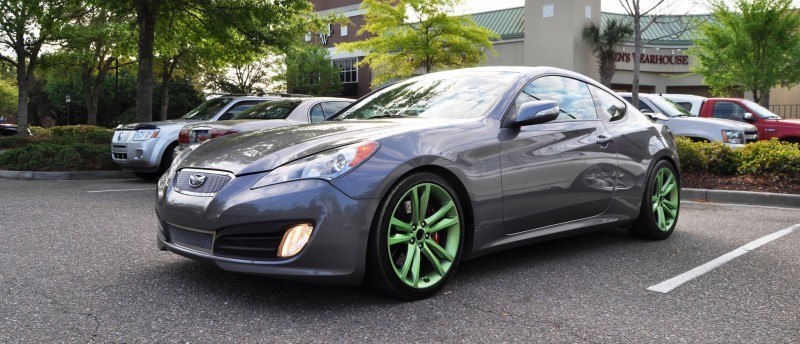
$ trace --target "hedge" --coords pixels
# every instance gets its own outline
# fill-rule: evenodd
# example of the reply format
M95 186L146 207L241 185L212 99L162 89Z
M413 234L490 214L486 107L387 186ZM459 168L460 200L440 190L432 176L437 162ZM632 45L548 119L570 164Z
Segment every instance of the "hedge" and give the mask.
M782 142L775 139L749 143L742 148L735 149L719 142L694 142L688 139L679 137L676 141L682 171L689 173L695 172L702 173L708 173L716 175L745 175L768 176L774 179L793 180L800 182L800 150L797 143Z
M110 151L110 143L113 136L113 130L100 127L83 125L75 126L60 126L48 129L38 127L32 128L33 137L23 138L13 136L0 139L0 148L7 149L0 157L0 168L11 170L50 171L110 170L119 170L120 168L112 161Z

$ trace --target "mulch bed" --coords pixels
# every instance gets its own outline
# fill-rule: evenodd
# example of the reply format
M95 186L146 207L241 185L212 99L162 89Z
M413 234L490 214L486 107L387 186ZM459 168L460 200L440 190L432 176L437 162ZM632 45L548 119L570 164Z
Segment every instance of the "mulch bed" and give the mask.
M724 176L700 173L683 173L681 176L682 187L689 188L705 189L726 190L747 191L792 194L800 194L800 180L774 180L770 177L746 175Z

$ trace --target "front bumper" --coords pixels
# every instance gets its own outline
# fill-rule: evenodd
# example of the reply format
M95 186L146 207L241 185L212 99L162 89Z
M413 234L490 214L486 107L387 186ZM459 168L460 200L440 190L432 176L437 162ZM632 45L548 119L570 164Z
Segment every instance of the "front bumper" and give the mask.
M112 142L111 149L112 160L121 168L137 172L155 172L159 170L162 156L164 151L171 142L162 138L153 138L143 141Z
M324 180L300 180L273 185L253 190L249 189L263 174L235 177L213 197L192 196L176 192L172 183L167 186L162 199L158 200L156 210L159 221L157 235L159 247L193 259L212 261L224 270L290 279L340 284L359 284L363 279L366 248L373 216L380 201L374 199L354 200ZM287 228L302 221L315 224L312 235L305 247L296 255L290 258L278 258L272 254Z

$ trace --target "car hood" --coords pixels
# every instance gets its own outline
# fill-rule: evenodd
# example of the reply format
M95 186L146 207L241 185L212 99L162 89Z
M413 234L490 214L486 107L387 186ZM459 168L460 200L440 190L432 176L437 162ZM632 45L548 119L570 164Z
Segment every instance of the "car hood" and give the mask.
M766 122L775 125L782 127L790 127L795 128L800 127L800 119L781 119L779 120L766 120Z
M703 117L685 116L687 117L671 117L670 121L677 120L687 123L690 123L701 126L703 125L707 125L711 123L715 124L724 129L732 129L737 130L750 131L754 132L758 129L753 125L737 121L724 119ZM665 124L669 125L669 121Z
M369 121L326 122L318 124L273 128L220 137L201 144L181 161L178 168L196 168L228 171L236 175L241 175L268 171L291 161L329 149L379 137L383 134L403 127L402 121L367 120Z
M165 126L172 125L178 125L182 126L187 124L200 122L198 120L175 119L177 120L156 121L136 123L124 124L117 126L116 130L129 130L148 129L152 129Z

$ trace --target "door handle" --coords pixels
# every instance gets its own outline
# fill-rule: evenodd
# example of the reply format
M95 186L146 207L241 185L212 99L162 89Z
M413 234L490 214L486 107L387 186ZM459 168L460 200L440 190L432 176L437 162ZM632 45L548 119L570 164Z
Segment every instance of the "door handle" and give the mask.
M603 135L601 135L597 137L597 144L604 145L608 144L608 143L613 141L614 137L609 135L610 136Z

